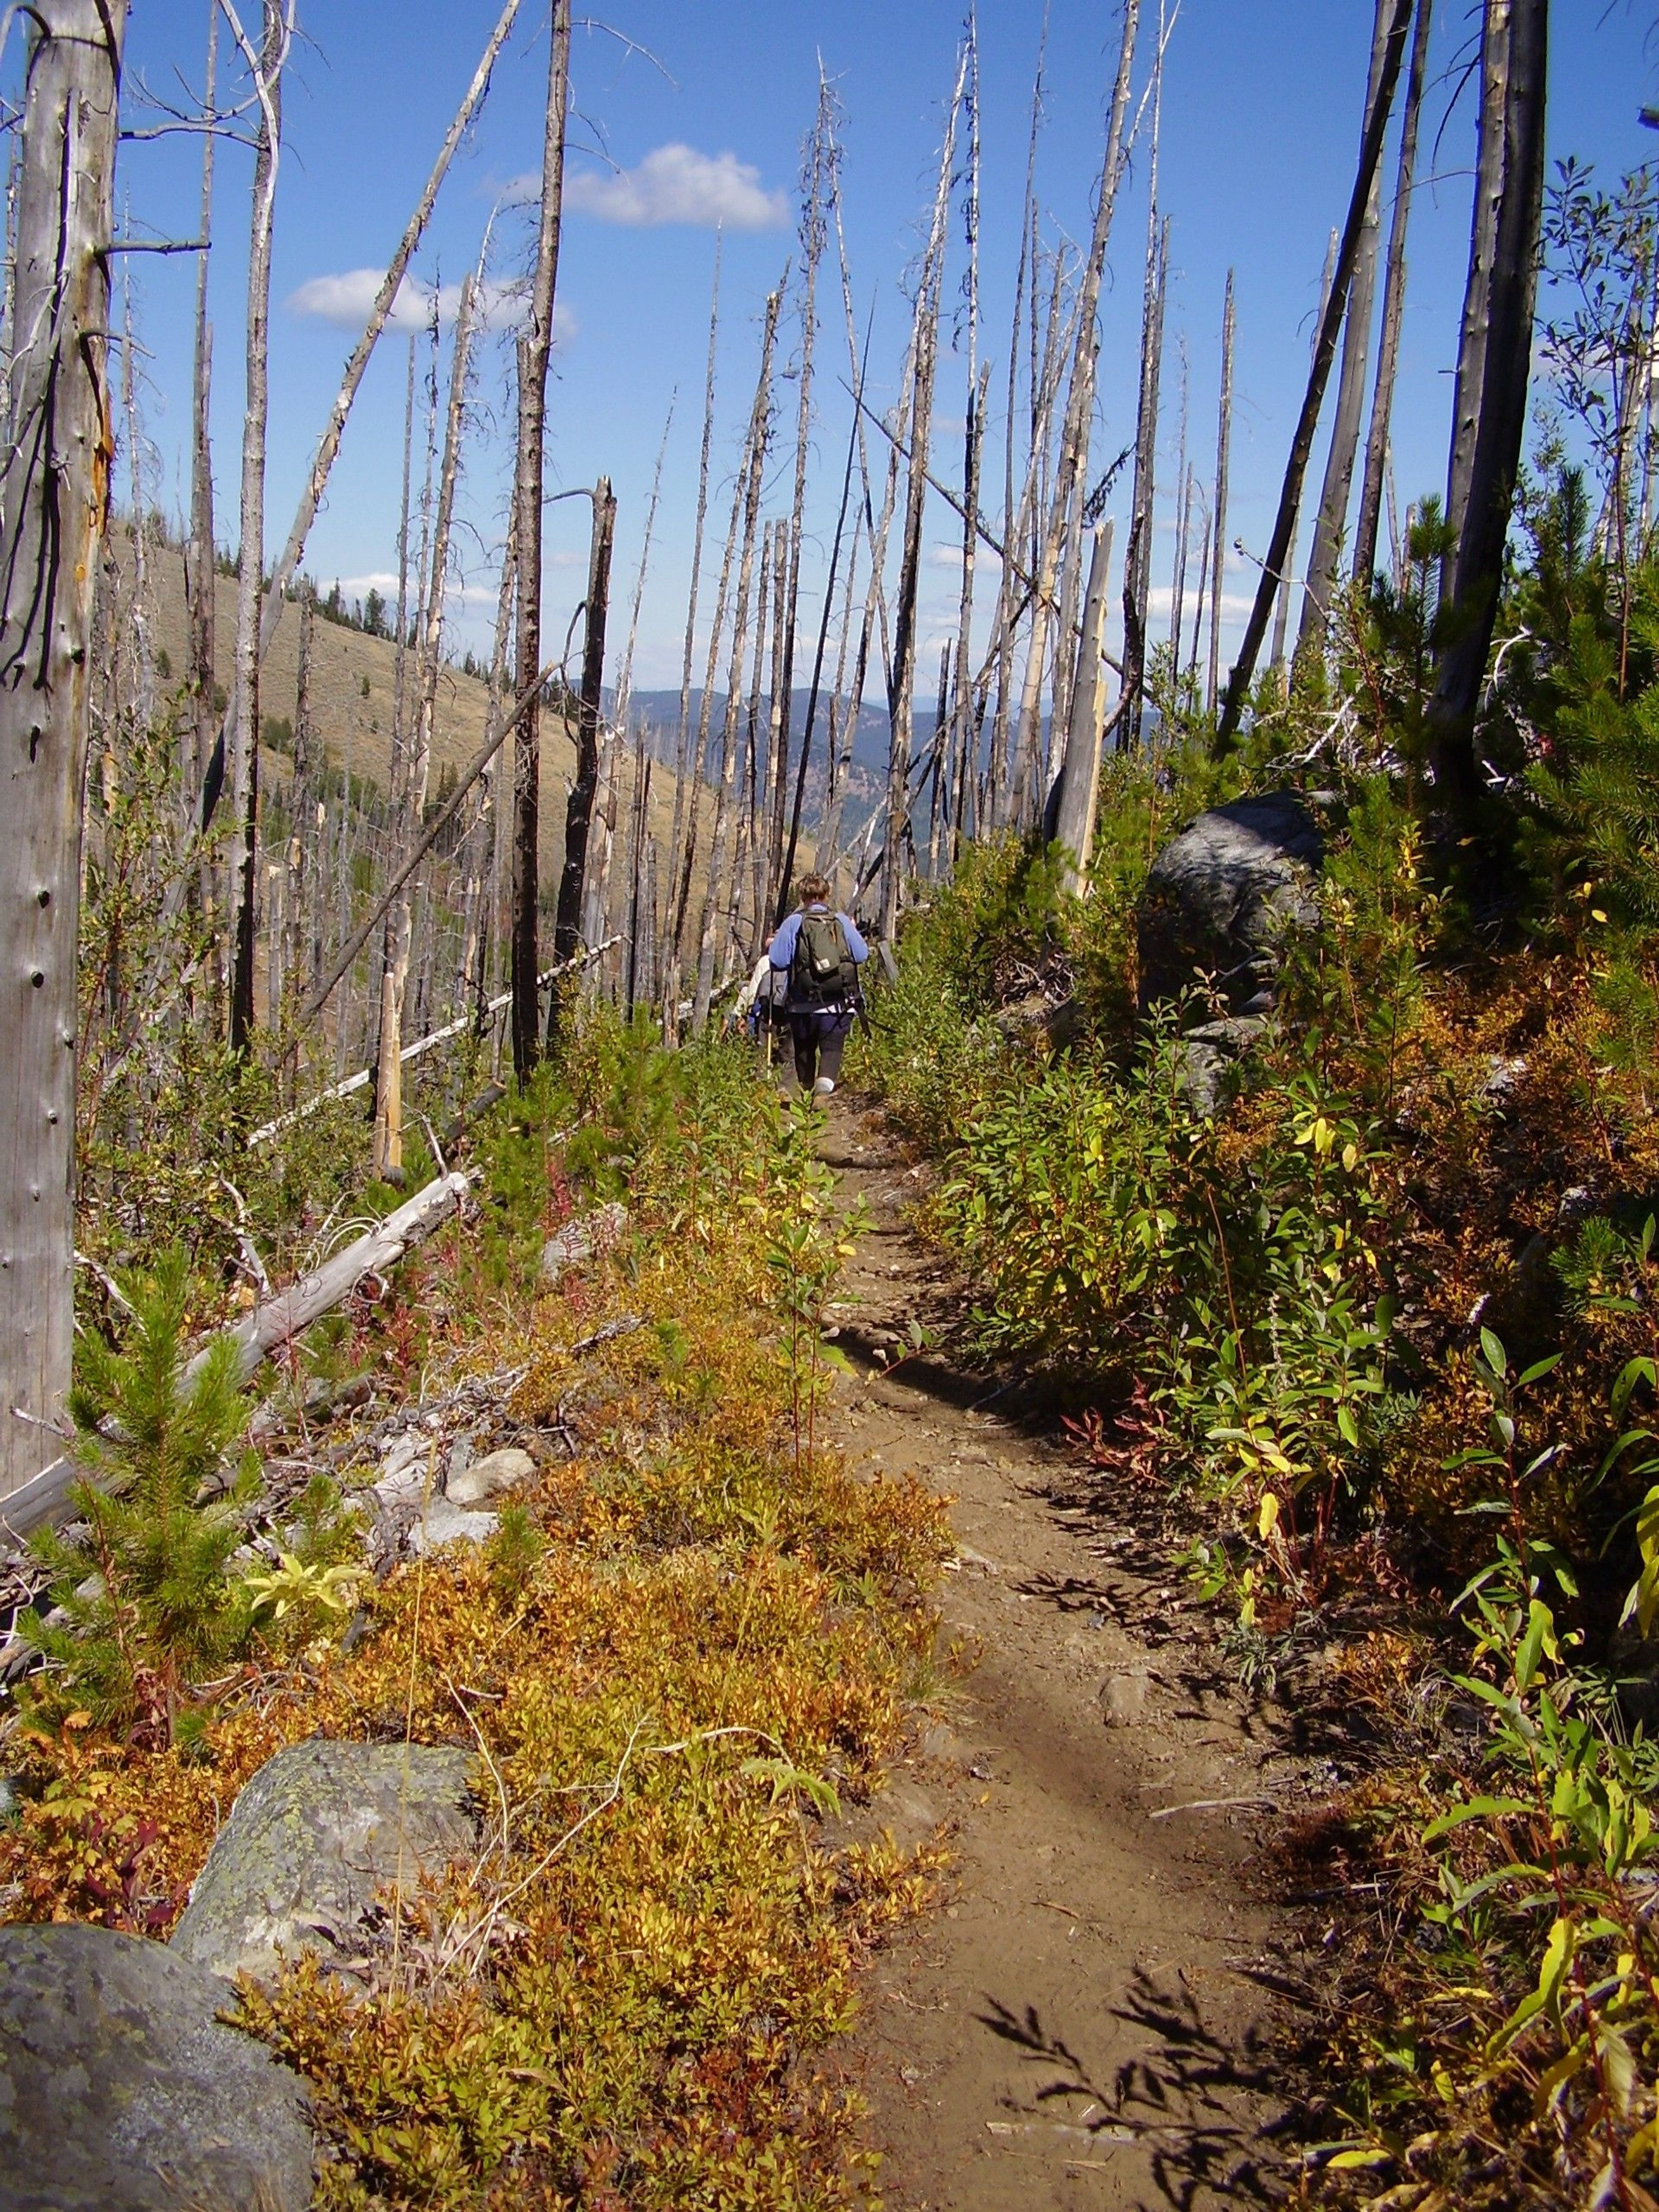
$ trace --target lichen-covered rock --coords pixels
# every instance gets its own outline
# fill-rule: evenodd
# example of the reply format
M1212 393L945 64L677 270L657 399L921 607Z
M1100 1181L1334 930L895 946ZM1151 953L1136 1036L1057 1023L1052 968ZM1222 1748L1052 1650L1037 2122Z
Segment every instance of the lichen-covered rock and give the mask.
M255 2040L215 2019L228 2000L223 1985L166 1946L82 1923L0 1927L0 2204L9 2212L173 2212L191 2205L237 2212L304 2212L313 2195L313 2150L302 2083Z
M471 1755L458 1750L391 1743L343 1743L317 1739L276 1753L245 1785L222 1830L171 1939L175 1952L220 1977L270 1975L286 1956L310 1948L337 1965L360 1959L377 1947L380 1914L376 1893L399 1882L409 1889L476 1850L477 1821L470 1797Z
M522 1486L534 1478L537 1465L529 1453L517 1447L506 1447L490 1452L450 1474L445 1488L447 1498L453 1505L470 1510L503 1492Z
M1323 855L1323 834L1297 793L1283 791L1231 802L1202 814L1160 852L1152 865L1138 913L1139 980L1142 1009L1204 986L1212 987L1233 1015L1258 1015L1270 1011L1284 938L1291 927L1311 927L1319 918L1313 883Z

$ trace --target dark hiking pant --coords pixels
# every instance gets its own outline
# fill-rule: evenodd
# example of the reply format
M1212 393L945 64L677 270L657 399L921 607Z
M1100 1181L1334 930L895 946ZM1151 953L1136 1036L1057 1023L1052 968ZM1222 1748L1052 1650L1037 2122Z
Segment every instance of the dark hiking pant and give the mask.
M820 1076L832 1082L839 1079L845 1047L855 1018L852 1011L793 1011L789 1018L796 1074L800 1087L809 1091Z

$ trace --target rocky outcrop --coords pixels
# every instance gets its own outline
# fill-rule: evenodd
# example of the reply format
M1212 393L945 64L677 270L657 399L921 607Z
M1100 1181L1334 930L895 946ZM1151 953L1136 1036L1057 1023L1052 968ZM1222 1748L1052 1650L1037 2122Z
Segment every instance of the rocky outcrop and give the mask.
M1323 834L1299 796L1282 790L1206 811L1159 853L1150 871L1137 915L1140 1000L1143 1012L1178 1000L1188 1002L1188 1025L1183 1042L1184 1079L1193 1103L1201 1113L1214 1113L1225 1094L1231 1069L1256 1039L1273 1008L1275 987L1288 934L1318 922L1316 878L1323 856Z
M212 2206L216 2212L304 2212L313 2195L313 2152L302 2082L259 2044L215 2018L228 2001L223 1985L170 1948L100 1928L68 1924L0 1927L0 2203L9 2212L178 2212L182 2206Z
M280 1751L246 1784L217 1839L171 1939L176 1954L219 1977L272 1974L283 1959L309 1948L342 1968L362 1961L378 1948L382 1911L376 1893L398 1883L409 1889L476 1850L477 1826L470 1799L471 1755L462 1751L394 1743L367 1744L313 1741Z

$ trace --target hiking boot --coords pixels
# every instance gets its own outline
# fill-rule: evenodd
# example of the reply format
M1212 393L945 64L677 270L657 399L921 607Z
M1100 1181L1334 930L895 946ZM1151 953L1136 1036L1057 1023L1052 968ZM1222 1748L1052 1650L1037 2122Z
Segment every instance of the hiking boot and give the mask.
M834 1079L820 1075L815 1081L813 1086L813 1095L820 1097L827 1097L833 1094L836 1087Z

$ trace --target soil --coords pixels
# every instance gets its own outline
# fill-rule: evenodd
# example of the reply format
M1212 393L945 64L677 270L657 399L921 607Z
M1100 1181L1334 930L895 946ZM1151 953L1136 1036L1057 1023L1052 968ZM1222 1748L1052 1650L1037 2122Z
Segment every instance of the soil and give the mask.
M861 1199L869 1216L834 1317L856 1376L838 1382L830 1425L854 1468L916 1472L950 1498L957 1553L942 1590L943 1637L965 1656L930 1723L865 1820L911 1846L942 1834L951 1855L941 1905L875 1960L850 2062L883 2161L878 2187L889 2212L1039 2212L1039 2208L1241 2204L1281 2192L1285 2165L1273 2140L1285 2117L1274 2047L1310 1970L1288 1915L1273 1904L1261 1850L1274 1814L1305 1807L1316 1778L1290 1746L1282 1717L1243 1694L1209 1617L1161 1544L1087 1472L1040 1388L957 1364L962 1299L942 1260L908 1225L924 1176L872 1114L838 1097L823 1149L848 1206ZM929 1333L927 1348L908 1357L912 1319Z

